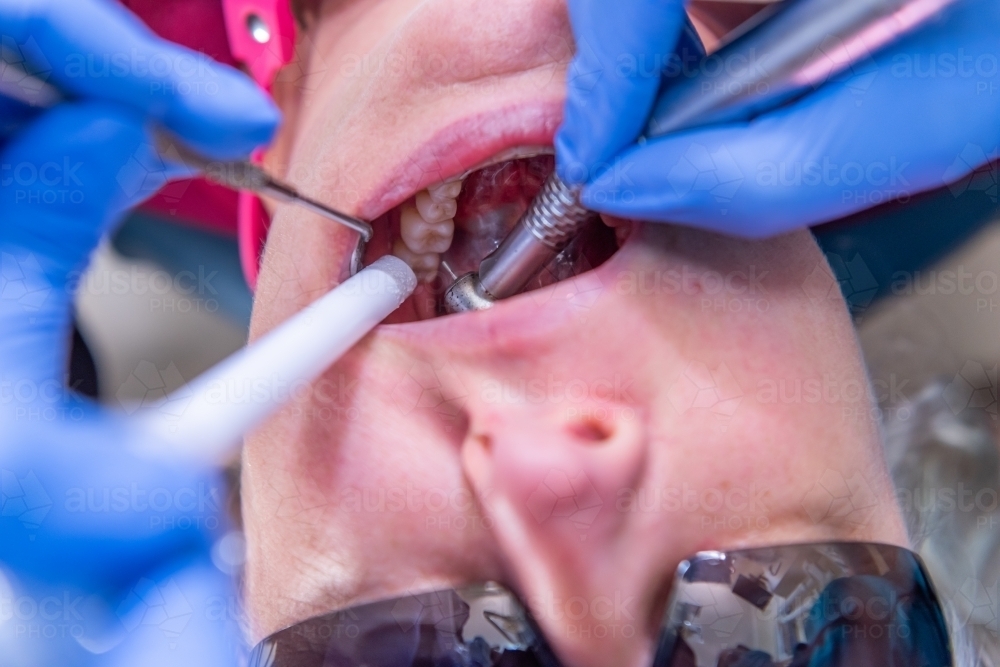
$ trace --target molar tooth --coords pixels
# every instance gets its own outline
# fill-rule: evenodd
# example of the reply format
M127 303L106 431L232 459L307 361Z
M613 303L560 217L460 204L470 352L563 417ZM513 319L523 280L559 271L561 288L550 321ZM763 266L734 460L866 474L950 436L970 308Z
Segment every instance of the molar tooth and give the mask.
M431 198L435 201L442 201L448 199L457 199L462 187L463 181L459 179L428 187L427 190Z
M407 263L413 270L417 277L418 281L428 283L433 281L437 274L440 260L440 255L436 253L416 253L411 250L402 239L397 239L394 244L392 254Z
M417 194L415 199L416 207L423 219L428 222L434 223L454 218L457 210L457 203L455 199L451 198L447 198L435 199L428 191L422 191Z
M448 250L452 241L454 230L454 219L448 219L430 222L423 217L416 207L406 203L401 209L400 216L400 235L411 251L417 254L434 253L442 253Z

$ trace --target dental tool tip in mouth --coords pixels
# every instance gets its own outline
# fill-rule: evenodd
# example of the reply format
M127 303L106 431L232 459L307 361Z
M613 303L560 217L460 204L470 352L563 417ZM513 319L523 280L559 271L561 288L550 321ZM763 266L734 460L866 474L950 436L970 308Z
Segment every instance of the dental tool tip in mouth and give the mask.
M517 294L582 231L595 215L579 203L580 187L567 185L553 172L527 210L498 248L480 263L478 272L469 273L458 280L445 294L444 307L449 314L489 308L494 302Z
M444 305L446 312L450 314L489 309L495 304L495 298L484 290L481 282L477 273L469 273L458 279L446 292L444 298Z

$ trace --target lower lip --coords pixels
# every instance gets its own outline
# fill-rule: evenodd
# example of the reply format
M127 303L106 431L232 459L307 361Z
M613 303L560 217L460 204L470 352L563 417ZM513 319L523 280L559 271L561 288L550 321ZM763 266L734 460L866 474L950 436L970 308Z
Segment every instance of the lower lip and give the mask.
M471 354L496 354L499 348L522 349L524 344L574 325L580 312L573 300L573 289L567 280L532 292L519 295L498 303L488 310L397 324L380 325L376 330L377 335L386 336L401 343L440 346L444 344ZM637 243L641 234L632 234L611 258L585 275L593 276L595 285L611 285ZM589 305L593 296L585 293L582 297ZM539 317L539 312L544 312L545 317Z

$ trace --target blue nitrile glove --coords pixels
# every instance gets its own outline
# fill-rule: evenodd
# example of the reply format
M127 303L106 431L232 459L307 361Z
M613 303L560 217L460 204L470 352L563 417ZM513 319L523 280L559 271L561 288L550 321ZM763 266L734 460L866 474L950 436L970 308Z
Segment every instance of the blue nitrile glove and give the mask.
M579 47L570 73L565 122L556 139L559 174L573 183L587 182L582 201L595 210L641 220L674 222L747 237L762 237L839 218L874 205L948 185L957 193L980 188L996 199L997 178L988 165L997 159L1000 137L1000 4L993 0L961 0L943 16L866 59L787 108L777 109L750 122L692 130L638 145L634 142L646 123L657 85L649 67L627 67L632 63L666 62L663 55L671 53L683 10L683 0L627 0L610 4L598 0L569 0L570 12Z
M60 89L72 100L38 114L8 100L0 100L0 255L0 645L14 627L25 630L26 646L57 653L68 645L114 665L114 651L101 653L124 639L108 640L114 633L99 622L105 615L113 625L124 623L126 603L146 574L201 558L226 528L224 488L212 464L146 458L123 419L75 397L64 389L74 286L98 242L128 210L154 193L171 175L189 175L185 169L165 164L153 147L152 128L158 127L211 158L239 158L270 140L280 116L263 92L241 73L156 37L120 5L109 0L0 0L0 32L6 52L26 59L26 68ZM54 600L75 600L82 595L87 601L52 619ZM152 608L150 620L162 612L153 596L143 602ZM171 611L204 619L203 609ZM82 664L64 655L58 664ZM73 628L86 630L83 640ZM31 644L37 630L41 641Z

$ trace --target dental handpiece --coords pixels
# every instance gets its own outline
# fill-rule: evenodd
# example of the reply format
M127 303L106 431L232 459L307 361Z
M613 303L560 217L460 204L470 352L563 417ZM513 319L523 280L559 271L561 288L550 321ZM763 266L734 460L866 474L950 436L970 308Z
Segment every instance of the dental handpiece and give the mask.
M248 161L216 161L200 155L162 131L156 130L155 137L158 151L162 154L181 161L187 166L201 172L211 181L234 190L244 190L251 191L283 203L292 203L353 230L360 234L361 242L353 260L352 274L357 272L359 255L365 245L373 237L373 228L368 222L338 211L301 194L295 188L272 177L258 166ZM28 73L19 62L5 51L0 51L0 95L40 109L51 108L66 99L60 91L50 84Z
M958 0L785 0L764 10L729 35L715 52L707 56L694 75L664 81L640 142L675 132L721 123L747 121L765 111L802 96L904 34L925 23ZM567 184L553 172L527 210L496 250L480 262L479 271L461 276L444 295L444 310L455 313L489 308L497 301L517 294L582 231L595 215L579 202L583 186ZM725 63L749 63L753 66L723 67Z

